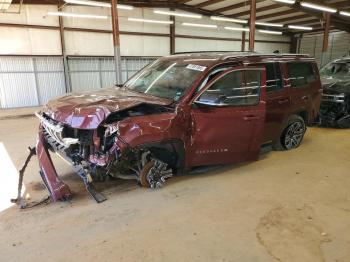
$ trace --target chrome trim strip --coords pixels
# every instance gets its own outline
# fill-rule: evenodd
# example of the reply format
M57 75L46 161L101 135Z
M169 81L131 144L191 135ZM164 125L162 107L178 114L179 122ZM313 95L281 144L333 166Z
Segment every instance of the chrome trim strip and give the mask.
M80 143L78 138L63 138L62 135L63 130L63 126L59 124L55 125L48 120L43 117L39 112L35 112L35 114L39 119L42 125L45 129L48 134L59 144L64 147L67 148L71 145Z

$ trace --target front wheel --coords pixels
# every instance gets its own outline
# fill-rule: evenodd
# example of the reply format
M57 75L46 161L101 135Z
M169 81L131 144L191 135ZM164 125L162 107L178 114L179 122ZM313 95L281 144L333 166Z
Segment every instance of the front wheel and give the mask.
M306 131L306 125L304 120L301 116L293 115L289 120L287 125L283 131L279 141L278 140L276 144L275 142L274 148L278 150L290 150L299 147L303 139L304 135Z
M145 187L156 188L161 188L164 184L166 179L167 179L173 176L173 173L171 168L169 168L167 164L161 161L156 159L153 159L144 165L140 173L140 182L141 186Z

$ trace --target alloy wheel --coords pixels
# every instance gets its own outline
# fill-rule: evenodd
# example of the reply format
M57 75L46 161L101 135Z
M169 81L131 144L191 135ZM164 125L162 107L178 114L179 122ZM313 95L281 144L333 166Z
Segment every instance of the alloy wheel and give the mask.
M305 132L305 127L303 123L299 121L292 123L287 129L286 131L284 144L287 150L288 149L289 150L290 149L297 148L300 144L303 138L303 136Z

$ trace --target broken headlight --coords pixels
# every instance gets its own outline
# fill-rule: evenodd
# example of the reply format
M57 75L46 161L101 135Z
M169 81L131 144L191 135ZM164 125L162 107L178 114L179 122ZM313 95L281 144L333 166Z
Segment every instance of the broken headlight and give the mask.
M115 141L115 137L119 135L119 130L117 125L106 125L103 137L102 145L101 146L102 151L104 151L104 152L110 149L113 145Z

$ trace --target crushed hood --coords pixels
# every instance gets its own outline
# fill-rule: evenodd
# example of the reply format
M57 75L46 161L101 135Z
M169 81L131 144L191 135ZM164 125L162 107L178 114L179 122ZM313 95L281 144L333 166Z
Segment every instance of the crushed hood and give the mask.
M112 87L110 88L105 88L100 90L81 93L72 93L52 100L44 107L43 112L55 121L71 126L72 128L89 129L95 129L112 113L120 111L143 104L168 105L172 103L171 100L159 98L140 93L133 92L119 88Z

